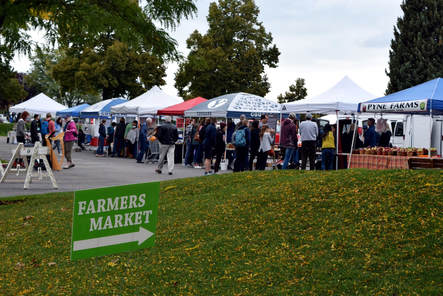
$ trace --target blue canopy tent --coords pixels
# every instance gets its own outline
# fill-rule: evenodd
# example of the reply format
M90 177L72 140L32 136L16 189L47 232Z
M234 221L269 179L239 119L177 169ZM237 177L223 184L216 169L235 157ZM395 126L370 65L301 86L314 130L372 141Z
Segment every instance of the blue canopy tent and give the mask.
M361 103L359 103L358 112L375 113L398 113L414 115L414 114L429 115L430 117L429 123L430 121L429 133L432 135L433 122L432 115L443 115L443 78L436 78L426 82L388 95ZM432 144L432 136L429 137L429 156Z
M80 116L80 112L90 106L89 104L85 103L83 104L69 108L59 111L56 112L56 116L64 117L67 116L78 117Z
M105 119L111 119L112 117L111 111L111 107L114 106L127 102L127 100L123 98L115 98L106 100L99 102L84 109L80 113L80 118L91 118L98 119L96 118Z
M431 116L434 114L443 114L443 78L437 78L418 85L389 95L371 100L361 103L359 103L358 112L385 113L425 114L430 114Z

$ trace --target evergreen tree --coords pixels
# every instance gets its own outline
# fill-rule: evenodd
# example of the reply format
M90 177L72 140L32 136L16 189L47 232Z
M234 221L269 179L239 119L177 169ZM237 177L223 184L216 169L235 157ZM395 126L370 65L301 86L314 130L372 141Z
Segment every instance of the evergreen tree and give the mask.
M394 38L391 42L389 68L386 72L390 79L386 92L388 94L422 83L435 78L443 76L443 0L404 0L401 6L404 13L403 17L398 18L396 27L394 27Z
M279 103L285 103L292 102L304 99L307 95L307 90L305 86L305 79L301 78L297 78L295 82L295 84L290 85L289 88L289 92L285 92L285 95L281 94L277 98Z
M187 47L191 50L186 60L180 64L175 79L175 86L179 91L179 95L185 99L200 96L211 98L221 95L241 91L263 96L269 92L270 86L265 71L265 66L276 68L280 53L276 46L272 44L273 39L271 34L266 32L264 26L258 19L259 10L253 0L219 0L218 3L211 3L207 19L209 26L207 33L203 35L196 31L187 39Z

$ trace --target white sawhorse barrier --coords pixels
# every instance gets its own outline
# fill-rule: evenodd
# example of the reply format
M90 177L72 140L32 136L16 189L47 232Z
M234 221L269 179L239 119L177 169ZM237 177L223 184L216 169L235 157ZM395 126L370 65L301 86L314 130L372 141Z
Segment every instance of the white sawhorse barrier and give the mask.
M6 168L1 167L1 176L0 183L4 182L8 174L12 174L15 173L18 177L20 174L20 172L26 172L25 180L24 185L24 189L29 189L30 182L32 183L33 178L37 178L41 180L45 177L49 177L51 181L52 185L54 189L58 189L56 181L46 156L50 153L48 147L42 147L41 142L36 142L34 147L24 147L23 143L19 143L17 147L13 152L13 154ZM46 168L46 172L42 172L40 166L36 175L33 171L34 170L33 165L37 161L42 160ZM23 168L19 165L18 159L22 159L24 164ZM26 157L31 156L29 164ZM14 170L13 165L16 161L16 167Z

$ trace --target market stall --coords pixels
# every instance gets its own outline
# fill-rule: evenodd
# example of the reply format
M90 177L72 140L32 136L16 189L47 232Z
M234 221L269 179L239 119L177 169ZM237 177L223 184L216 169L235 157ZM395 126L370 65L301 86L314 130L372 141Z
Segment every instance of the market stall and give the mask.
M130 114L138 116L151 115L156 115L158 110L163 109L169 106L177 104L184 101L180 98L168 95L157 86L153 86L150 90L135 98L118 105L113 106L111 109L111 114Z
M227 124L228 118L238 118L242 115L249 119L258 119L263 115L269 115L268 125L275 129L277 122L280 117L280 113L281 105L275 102L256 95L245 93L234 93L217 97L202 103L185 112L185 117L212 117L225 119ZM231 145L227 145L226 150L233 149Z
M31 114L38 114L44 117L47 113L51 113L55 117L56 112L63 110L67 108L67 106L63 105L52 99L43 93L37 95L26 101L13 106L9 108L9 113L21 113L25 111L29 112Z
M338 125L336 139L337 137L336 154L336 167L339 168L339 158L346 162L346 153L342 153L340 132L343 128L343 124L339 119L339 114L352 114L357 113L359 102L375 97L375 96L360 87L347 76L346 76L330 89L319 95L298 101L284 104L282 104L282 114L297 113L328 114L335 114Z
M111 107L128 101L123 98L114 98L101 101L88 107L84 109L80 112L80 118L85 119L90 119L90 121L85 123L85 133L90 140L91 146L98 146L98 131L99 119L105 119L109 121L108 124L109 124L113 117L111 113Z
M65 116L69 116L76 117L76 118L80 117L80 112L89 107L90 105L86 103L79 105L66 109L59 111L56 112L56 116L65 117Z
M272 116L279 116L280 112L280 104L256 95L245 93L234 93L217 97L202 103L184 112L185 117L208 117L231 118L238 118L242 115L244 115L248 118L260 118L261 115L266 114Z
M433 130L438 124L433 119L434 116L439 116L440 126L443 113L443 82L442 78L437 78L418 85L389 95L364 102L359 104L358 109L359 112L388 114L390 113L399 114L408 114L413 118L414 116L429 117L428 124L420 125L420 133L428 135L427 142L421 143L423 147L411 148L409 157L414 157L417 152L426 149L426 153L428 157L436 156L437 150L432 144L438 144L442 146L442 132L441 128L438 135ZM351 167L354 165L355 161L353 160L356 156L351 153L348 160ZM414 133L413 129L410 127L408 128Z
M157 111L157 115L163 115L176 116L176 127L182 130L181 137L181 143L177 143L175 151L176 155L175 156L176 162L181 162L184 157L185 153L185 144L184 140L185 130L187 123L184 118L184 112L208 100L201 97L196 97L196 98L184 101L184 102L170 106L166 108ZM180 139L180 134L179 137Z

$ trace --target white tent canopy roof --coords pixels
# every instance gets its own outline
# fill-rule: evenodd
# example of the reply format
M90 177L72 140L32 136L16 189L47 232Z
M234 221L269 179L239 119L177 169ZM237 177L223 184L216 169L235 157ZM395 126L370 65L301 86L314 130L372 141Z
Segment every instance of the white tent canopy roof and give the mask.
M41 93L26 101L16 105L9 108L9 112L21 113L25 111L29 112L31 114L36 114L45 115L50 112L55 117L56 112L62 110L67 109L67 107L57 102L49 97L43 93Z
M162 91L158 86L153 86L150 90L139 96L127 102L111 107L111 113L116 114L124 114L147 115L151 115L156 114L158 110L183 102L181 98L171 96Z
M316 96L307 98L296 102L288 103L282 105L282 112L287 113L291 112L298 113L330 113L338 111L341 113L350 113L357 112L359 102L365 101L375 97L376 96L363 89L359 86L347 76L346 76L334 86L328 90L321 94Z

